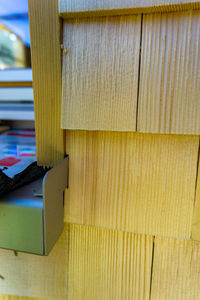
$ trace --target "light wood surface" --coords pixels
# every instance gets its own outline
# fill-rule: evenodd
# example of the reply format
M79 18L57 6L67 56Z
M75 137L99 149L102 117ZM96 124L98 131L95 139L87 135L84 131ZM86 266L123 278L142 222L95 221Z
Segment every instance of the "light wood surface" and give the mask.
M192 226L192 233L191 235L192 239L200 241L200 161L199 159L198 166L198 175L196 185L195 201L193 217Z
M151 300L191 300L196 300L200 299L200 288L199 290L200 282L200 243L198 242L183 240L176 240L164 238L155 238L154 256L153 263L153 271L151 293Z
M49 256L45 257L30 254L20 253L16 256L14 252L12 251L0 249L0 293L4 294L25 296L63 300L67 298L67 282L68 260L68 226L66 225L62 235L53 249Z
M117 0L87 0L83 1L75 0L59 0L59 12L62 17L67 18L79 17L99 15L116 15L129 14L144 13L178 11L183 10L200 9L200 1L188 0Z
M157 135L130 133L73 131L66 131L66 151L69 155L69 187L65 194L65 222L99 226L148 234L176 237L190 238L193 209L199 140L199 136Z
M70 225L70 242L69 263L68 300L114 300L149 299L150 284L152 255L153 241L153 237L109 230L92 227L74 225Z
M102 300L149 299L153 243L153 237L142 235L80 225L74 224L67 224L61 238L53 251L49 257L41 257L18 253L16 257L12 251L0 250L0 265L1 275L5 278L0 280L0 288L1 292L10 295L0 296L0 300L33 300L28 296L50 299L88 300L89 299Z
M136 16L96 18L66 21L64 23L63 41L64 45L63 58L63 71L62 80L63 84L62 103L62 128L69 129L74 129L132 131L136 131L136 114L137 100L138 78L141 25L141 15Z
M60 24L58 14L58 5L57 0L29 0L29 14L30 24L31 46L31 54L33 77L34 98L35 118L37 149L37 155L38 163L45 166L49 166L53 165L64 157L64 149L63 132L61 129L61 60L60 37Z
M156 237L94 227L74 224L67 224L63 235L50 256L46 258L24 254L14 255L13 251L0 250L1 280L1 293L9 293L14 295L1 295L0 300L37 300L28 296L44 299L80 300L94 299L117 300L148 299L197 300L200 296L199 286L200 282L199 270L200 266L200 243L195 241ZM7 292L3 289L7 280ZM25 296L14 296L16 294Z
M139 100L138 127L138 132L143 132L193 134L200 134L200 75L199 77L200 61L199 57L200 49L200 11L191 12L164 14L145 15L143 19L143 32L142 41L141 64Z

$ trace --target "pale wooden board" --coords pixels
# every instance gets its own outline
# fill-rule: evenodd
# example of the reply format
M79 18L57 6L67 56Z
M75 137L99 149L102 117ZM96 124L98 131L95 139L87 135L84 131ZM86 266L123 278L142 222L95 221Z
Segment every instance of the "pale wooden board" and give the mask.
M65 226L65 230L61 238L53 251L49 257L42 257L19 253L16 257L12 251L4 250L0 250L0 275L5 277L0 282L0 291L6 295L0 295L0 300L35 300L29 297L35 297L53 299L82 299L102 299L106 300L129 299L133 299L137 296L141 299L149 299L152 255L153 241L153 236L139 235L117 231L79 225L70 224Z
M143 29L142 44L140 82L138 124L138 132L169 133L194 134L200 134L200 75L199 77L200 61L199 57L200 51L200 11L165 14L144 15L143 22Z
M63 41L64 45L63 58L63 72L62 79L63 83L62 104L62 128L69 129L76 129L130 131L135 131L136 127L136 115L139 61L140 38L141 28L141 15L136 16L96 18L66 21L64 23Z
M192 233L191 235L192 239L200 241L200 161L199 159L198 166L198 174L196 187L195 200L194 210L193 214L192 227Z
M199 136L158 135L131 133L103 132L75 131L66 131L66 151L69 155L69 187L65 194L65 222L86 224L141 233L177 237L189 238L191 234L191 227L193 210L196 174L199 140Z
M151 268L153 241L153 237L109 230L92 227L75 225L70 225L70 241L68 281L68 300L116 300L149 299Z
M143 13L159 12L183 10L196 9L200 8L200 1L186 0L117 0L87 0L83 1L75 0L59 0L59 12L62 17L67 18L100 15L115 15Z
M63 300L66 299L67 293L67 281L68 259L68 226L66 225L62 235L48 257L44 257L30 254L20 253L16 257L13 251L5 250L0 249L0 274L4 279L0 279L0 293L2 294L26 296L33 297L54 299L59 299Z
M151 300L194 300L200 300L200 271L200 243L198 242L186 240L179 240L163 238L155 238L155 243L153 265L152 287L151 290Z
M58 14L58 5L57 0L29 0L30 36L31 34L31 55L33 75L34 100L35 110L36 139L37 145L37 155L38 163L45 166L53 165L64 157L64 149L63 132L61 129L61 62L60 35L60 24Z

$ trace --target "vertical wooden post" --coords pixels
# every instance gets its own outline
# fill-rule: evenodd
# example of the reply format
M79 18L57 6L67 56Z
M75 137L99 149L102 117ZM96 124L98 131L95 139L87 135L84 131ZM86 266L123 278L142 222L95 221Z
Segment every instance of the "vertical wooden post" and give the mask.
M29 13L30 23L31 45L31 53L33 76L34 100L36 131L37 153L38 164L45 166L51 166L53 165L64 157L64 135L61 129L61 58L60 35L60 22L58 14L58 5L57 0L29 0Z

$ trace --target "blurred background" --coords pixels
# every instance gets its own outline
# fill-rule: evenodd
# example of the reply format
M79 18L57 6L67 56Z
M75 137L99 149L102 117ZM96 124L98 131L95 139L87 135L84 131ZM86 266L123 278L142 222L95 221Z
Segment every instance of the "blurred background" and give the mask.
M28 0L0 0L0 69L19 68L31 68L30 49L30 37L29 30L28 7Z
M35 155L34 116L32 77L30 47L29 19L28 16L28 0L0 0L0 158L7 156L14 156L18 157L23 149L27 155ZM32 143L31 147L27 141L30 140L30 134Z

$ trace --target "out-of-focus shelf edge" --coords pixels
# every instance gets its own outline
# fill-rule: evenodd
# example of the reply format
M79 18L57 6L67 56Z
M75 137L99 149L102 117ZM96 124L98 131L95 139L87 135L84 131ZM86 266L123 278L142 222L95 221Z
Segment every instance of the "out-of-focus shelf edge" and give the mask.
M33 103L8 103L1 103L0 101L0 120L5 121L34 121L34 107Z
M83 1L79 2L71 0L59 0L59 13L62 18L70 19L71 18L85 17L104 16L124 15L137 14L148 14L152 13L173 12L200 9L200 1L195 1L173 0L169 1L157 0L134 0L126 1L120 0L116 2L115 0L89 1Z
M32 87L32 82L26 82L10 81L4 82L0 81L0 87L23 87L21 88L26 87Z
M14 69L0 69L0 84L14 84L16 83L20 85L23 84L24 87L24 84L29 84L29 86L32 81L32 69L30 68L18 68Z

